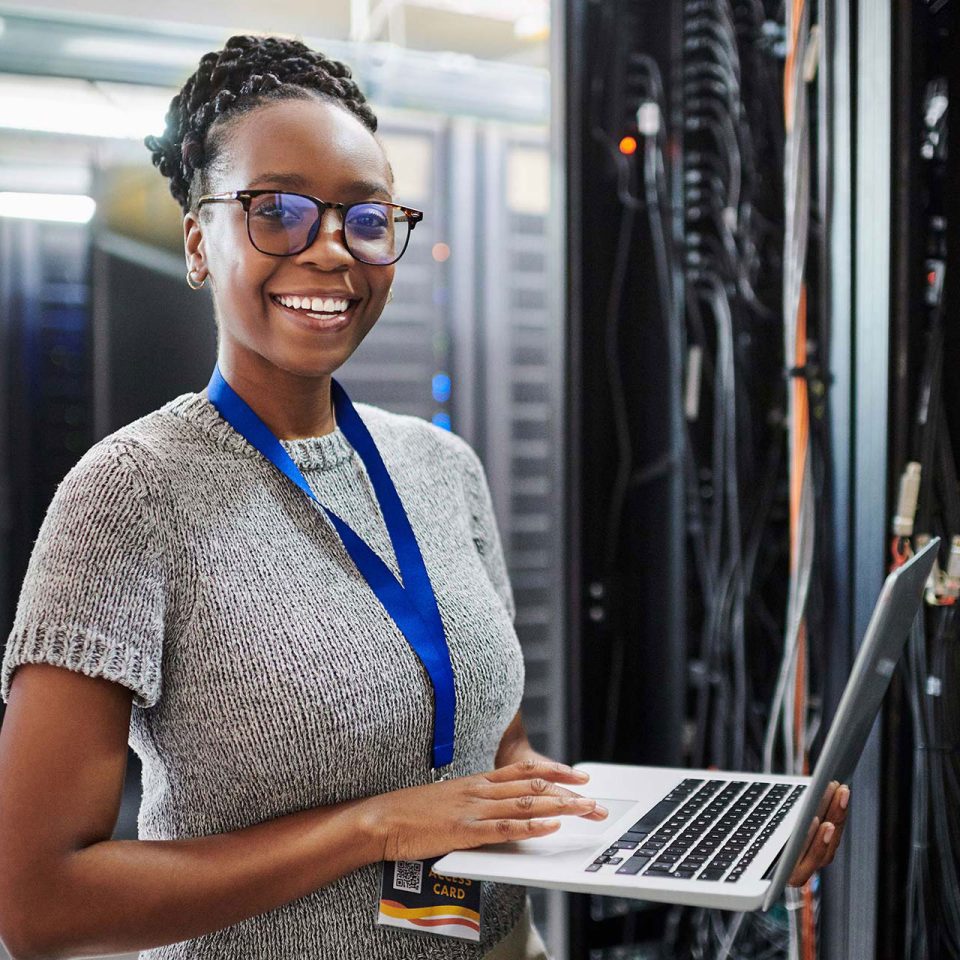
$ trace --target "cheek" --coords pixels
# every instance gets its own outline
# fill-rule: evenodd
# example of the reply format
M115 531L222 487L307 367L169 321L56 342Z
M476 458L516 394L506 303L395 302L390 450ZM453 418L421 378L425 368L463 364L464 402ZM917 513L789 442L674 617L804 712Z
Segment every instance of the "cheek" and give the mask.
M371 293L371 299L379 300L381 299L385 300L387 296L395 275L395 264L388 267L372 268L366 272L366 280Z
M217 288L219 298L236 306L246 304L248 308L255 310L265 302L267 297L264 287L276 269L273 261L259 254L252 247L249 251L238 249L233 250L218 263Z

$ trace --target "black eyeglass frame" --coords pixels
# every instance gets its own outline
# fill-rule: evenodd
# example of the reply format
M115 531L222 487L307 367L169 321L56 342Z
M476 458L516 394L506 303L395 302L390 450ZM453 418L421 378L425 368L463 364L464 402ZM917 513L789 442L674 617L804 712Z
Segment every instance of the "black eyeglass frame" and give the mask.
M209 194L198 198L197 210L205 203L219 203L237 201L243 206L248 239L257 251L269 256L284 257L297 255L310 247L319 235L319 226L325 213L328 208L341 210L341 223L345 225L348 213L351 207L375 203L396 208L407 214L409 226L403 249L393 260L385 262L366 260L356 255L351 249L344 230L344 244L349 252L356 260L370 265L383 266L391 265L399 260L405 251L416 224L422 220L424 212L405 205L379 199L368 199L347 204L320 200L314 196L287 190L267 189L249 189L216 194ZM318 229L316 234L302 249L282 254L277 254L262 250L253 239L249 222L250 203L255 197L269 194L288 194L312 201L318 208Z

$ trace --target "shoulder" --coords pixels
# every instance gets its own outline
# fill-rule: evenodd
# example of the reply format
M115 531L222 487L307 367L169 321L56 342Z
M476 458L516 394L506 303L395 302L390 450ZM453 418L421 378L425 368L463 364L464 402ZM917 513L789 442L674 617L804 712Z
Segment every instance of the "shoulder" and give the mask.
M438 468L454 467L461 471L475 473L480 463L479 457L469 442L459 435L418 416L396 413L368 403L354 402L354 406L367 426L378 445L382 444L390 448L397 454L411 459L418 458L425 464Z
M125 495L143 501L156 497L165 485L165 465L193 438L190 426L170 411L170 406L194 395L190 394L181 397L121 427L97 441L86 451L68 472L58 486L58 493L73 491L94 495L98 493L117 499Z

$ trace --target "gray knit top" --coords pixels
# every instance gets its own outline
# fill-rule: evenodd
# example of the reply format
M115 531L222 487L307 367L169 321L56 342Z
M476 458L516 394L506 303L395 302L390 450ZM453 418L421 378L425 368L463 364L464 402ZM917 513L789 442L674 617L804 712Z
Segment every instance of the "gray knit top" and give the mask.
M139 839L187 838L225 832L301 810L430 782L433 701L429 677L404 637L356 568L325 513L223 420L204 393L187 393L96 443L60 483L34 546L0 673L0 696L7 703L13 670L22 662L46 662L120 683L134 691L129 743L142 760L142 799L138 821ZM427 421L355 401L401 497L433 585L450 649L457 702L453 775L492 770L500 738L520 706L525 668L513 621L515 608L483 466L466 440ZM202 937L142 952L140 960L413 960L417 958L480 958L510 931L524 912L525 888L485 882L480 943L423 935L375 924L381 865L372 863L294 902ZM321 437L281 441L319 498L369 543L401 580L387 529L363 461L338 427Z

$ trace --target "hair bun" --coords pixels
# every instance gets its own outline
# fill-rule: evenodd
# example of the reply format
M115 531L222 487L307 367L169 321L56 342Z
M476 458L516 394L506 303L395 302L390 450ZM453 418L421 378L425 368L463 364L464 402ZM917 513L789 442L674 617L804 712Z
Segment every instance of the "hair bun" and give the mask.
M223 49L203 54L197 68L170 102L163 135L146 137L143 142L151 153L152 161L163 176L168 177L170 192L186 212L189 208L191 190L201 185L197 179L214 159L217 151L216 140L208 136L211 126L226 117L237 115L260 104L267 98L297 97L313 93L338 102L353 114L372 132L377 131L378 121L352 76L349 66L310 48L300 41L271 36L235 35L228 39Z

